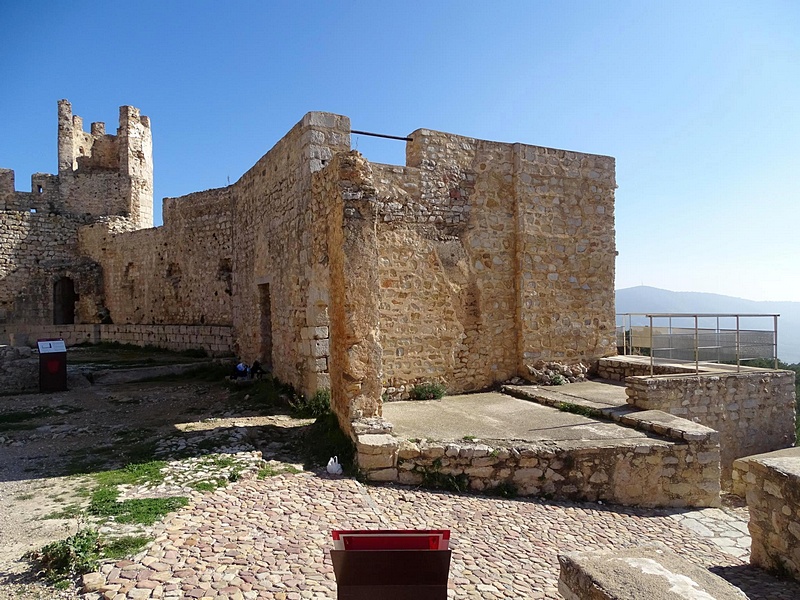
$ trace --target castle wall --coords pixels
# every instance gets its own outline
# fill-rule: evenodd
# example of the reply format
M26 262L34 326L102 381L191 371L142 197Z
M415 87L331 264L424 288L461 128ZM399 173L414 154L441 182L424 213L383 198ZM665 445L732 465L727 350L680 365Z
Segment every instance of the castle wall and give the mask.
M318 171L338 152L349 150L349 120L345 117L324 113L308 113L293 129L232 186L233 208L233 310L235 334L240 355L248 362L256 360L273 367L278 378L309 394L330 384L328 373L329 342L328 281L326 249L319 238L315 244L314 234L325 236L317 221L324 218L322 211L312 209L312 174Z
M625 381L629 404L645 410L659 410L697 422L720 432L722 487L728 491L732 486L732 463L739 458L793 446L796 440L795 425L795 399L794 373L790 371L764 371L706 375L628 376Z
M232 265L231 238L231 209L229 188L220 188L164 200L164 225L158 228L129 230L135 226L127 219L106 220L83 228L80 232L80 251L90 257L102 267L105 304L114 324L231 325L231 273Z
M35 347L37 339L63 339L68 347L84 343L114 342L139 346L153 346L178 351L202 349L210 356L226 356L233 353L232 326L191 325L105 324L76 324L74 325L46 325L25 327L23 331L15 327L8 328L0 325L0 345L23 346Z
M61 200L68 212L93 216L117 215L128 217L139 228L153 227L152 142L149 118L141 115L139 109L128 106L120 107L119 126L116 136L106 134L104 123L92 123L90 132L83 131L83 121L79 116L73 115L70 103L64 99L58 102L58 162Z
M574 363L615 353L613 284L615 253L613 223L614 163L611 158L515 144L502 144L425 130L414 131L407 148L408 167L371 166L371 181L377 190L380 291L380 344L382 348L383 380L390 398L406 397L413 383L436 380L446 383L450 392L479 389L527 372L525 366L551 360Z
M0 269L0 323L31 325L53 324L53 285L59 277L68 277L74 281L75 291L79 296L75 307L76 319L91 322L98 311L95 299L101 283L96 265L79 257L77 245L77 230L86 221L81 217L45 212L32 212L25 210L12 210L0 212Z

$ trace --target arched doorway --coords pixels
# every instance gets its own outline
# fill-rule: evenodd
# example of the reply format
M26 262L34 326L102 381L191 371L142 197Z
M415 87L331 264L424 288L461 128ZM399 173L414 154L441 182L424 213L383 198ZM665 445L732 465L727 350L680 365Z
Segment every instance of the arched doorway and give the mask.
M66 277L62 277L55 281L53 288L53 322L55 325L70 324L74 324L75 320L75 303L77 299L75 292L73 279Z

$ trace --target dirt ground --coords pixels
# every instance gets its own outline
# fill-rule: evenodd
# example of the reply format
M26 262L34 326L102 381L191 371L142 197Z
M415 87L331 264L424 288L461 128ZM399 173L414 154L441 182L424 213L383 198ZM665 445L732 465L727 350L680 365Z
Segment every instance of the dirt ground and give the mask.
M59 393L0 396L0 581L0 600L24 600L80 597L76 589L57 591L39 581L23 554L66 537L87 526L99 527L101 534L114 534L114 524L94 522L82 512L96 483L91 474L157 458L168 461L173 473L159 489L126 490L127 497L186 495L197 480L214 479L223 467L201 457L220 454L233 457L241 463L240 471L251 477L266 461L302 468L300 456L304 429L312 421L292 418L278 405L261 406L245 387L232 391L221 383L184 380L92 386Z

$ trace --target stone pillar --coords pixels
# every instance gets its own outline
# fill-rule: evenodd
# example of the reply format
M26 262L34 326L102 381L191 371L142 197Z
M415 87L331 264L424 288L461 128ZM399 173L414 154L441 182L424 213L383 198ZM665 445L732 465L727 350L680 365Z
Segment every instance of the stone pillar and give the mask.
M331 364L332 402L341 424L348 428L351 420L364 417L381 416L382 368L382 349L379 343L379 304L378 255L376 233L375 189L369 181L369 166L357 152L335 156L328 175L336 180L336 205L332 211L330 221L329 250L331 277Z

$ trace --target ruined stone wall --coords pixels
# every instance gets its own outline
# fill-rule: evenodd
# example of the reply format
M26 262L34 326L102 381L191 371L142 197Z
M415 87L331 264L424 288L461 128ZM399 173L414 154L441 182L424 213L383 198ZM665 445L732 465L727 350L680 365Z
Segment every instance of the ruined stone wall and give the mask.
M149 118L141 115L139 109L129 106L120 107L117 135L106 134L104 123L92 123L90 133L84 132L82 118L73 114L69 101L61 100L58 104L58 160L61 199L68 212L94 216L116 215L128 217L139 228L153 227L153 206L152 141Z
M97 266L79 255L77 245L77 231L86 221L83 217L46 212L14 211L0 211L0 323L32 325L53 324L53 287L56 280L62 277L68 277L74 281L75 291L79 296L75 317L78 322L91 322L95 320L99 308L96 303L97 293L102 284Z
M370 183L376 188L378 209L377 230L381 308L380 344L383 350L384 385L390 398L406 397L412 384L423 381L442 381L451 392L479 389L527 372L526 366L551 359L571 363L615 354L613 281L615 256L613 208L614 162L611 158L515 144L504 144L418 129L407 146L407 167L371 165Z
M642 363L634 363L626 361L624 357L617 359L613 357L609 357L598 360L597 371L597 375L599 378L623 382L627 377L638 376L650 376L650 365ZM691 366L663 365L654 364L653 369L653 375L689 374L695 372L694 364Z
M791 446L795 444L795 398L794 373L790 371L766 371L762 372L691 376L679 375L630 377L626 379L628 402L638 408L659 410L697 422L720 432L722 489L730 490L732 483L732 464L735 459Z
M751 564L769 570L787 574L795 579L800 580L800 457L779 456L776 452L775 456L766 455L748 460L748 479L746 496L750 517L748 528L752 539L750 558Z
M123 324L119 325L82 324L78 325L53 325L6 328L0 327L0 344L35 347L37 339L63 339L67 346L88 343L114 342L142 346L153 346L176 351L195 349L201 349L211 356L224 356L231 355L233 351L233 340L232 327L225 326L177 325L147 325Z
M80 232L80 252L96 261L102 267L105 305L114 324L226 325L231 325L232 261L231 201L229 188L221 188L164 200L164 225L158 228L133 230L136 226L130 219L108 219L83 228Z
M332 407L345 431L350 431L352 419L381 416L381 348L379 342L380 321L378 288L379 284L377 244L375 226L377 216L375 189L372 185L370 165L356 152L337 154L328 166L314 177L314 196L329 207L325 215L327 231L327 253L330 287L330 376L332 392Z
M627 505L650 506L719 506L719 434L709 428L655 411L646 413L626 415L620 419L630 426L650 432L652 439L593 441L566 441L509 445L505 443L402 440L388 433L356 432L358 467L372 481L393 481L413 485L448 484L485 492L505 485L523 496L543 496L576 501L605 501Z
M241 356L249 363L257 359L273 368L277 377L309 395L327 383L329 344L325 328L329 327L327 257L313 254L325 250L323 243L314 243L315 230L319 235L322 230L315 226L316 219L325 218L321 211L312 209L312 174L323 168L337 152L349 151L349 120L345 117L324 113L308 113L293 129L232 186L233 208L233 301L234 326Z

